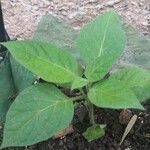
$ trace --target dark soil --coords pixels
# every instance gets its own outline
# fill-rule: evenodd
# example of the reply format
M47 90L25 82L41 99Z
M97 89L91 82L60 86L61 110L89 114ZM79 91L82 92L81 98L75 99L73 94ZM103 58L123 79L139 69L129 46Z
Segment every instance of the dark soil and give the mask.
M103 137L92 142L88 143L84 138L82 135L82 131L83 133L89 125L88 120L83 119L85 123L81 122L80 114L84 113L79 109L76 114L73 121L74 128L75 132L72 134L60 139L50 139L30 147L24 148L8 148L4 150L149 150L150 148L150 101L147 101L144 105L147 110L143 112L137 111L134 110L133 113L138 115L138 119L135 124L134 126L120 147L119 145L120 141L126 126L127 125L121 125L119 122L119 117L120 111L112 110L107 110L95 108L95 119L97 123L106 124L107 126L106 131L106 135Z

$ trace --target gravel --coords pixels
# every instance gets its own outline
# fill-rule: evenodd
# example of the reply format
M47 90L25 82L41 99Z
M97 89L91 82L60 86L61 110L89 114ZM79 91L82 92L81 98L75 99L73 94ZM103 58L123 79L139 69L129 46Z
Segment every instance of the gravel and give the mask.
M2 4L3 8L5 22L6 28L11 38L26 39L31 38L36 27L42 15L49 13L59 17L59 18L63 19L73 26L74 28L78 30L82 26L94 17L100 14L109 9L113 9L128 20L131 23L135 26L145 34L150 34L150 1L148 0L60 0L24 0L2 0Z

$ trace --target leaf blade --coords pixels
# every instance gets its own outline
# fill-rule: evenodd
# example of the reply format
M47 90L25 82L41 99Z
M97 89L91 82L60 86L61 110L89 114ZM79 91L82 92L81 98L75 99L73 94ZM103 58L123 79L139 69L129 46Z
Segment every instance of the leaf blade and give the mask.
M110 11L101 16L98 17L82 29L78 37L77 42L77 47L81 55L81 56L85 61L87 65L85 73L86 77L92 81L92 82L100 80L109 70L119 57L121 54L125 46L125 35L122 29L119 18L113 11ZM101 67L102 68L104 69L102 71ZM110 61L106 60L109 59Z
M150 99L150 72L147 70L141 68L135 67L128 67L130 68L125 68L118 71L112 74L111 79L116 79L122 82L127 86L132 89L139 100L141 102L148 99L149 97Z
M31 86L26 89L20 94L12 105L7 115L6 123L4 129L4 137L2 145L3 149L4 147L13 146L24 146L31 145L36 143L47 139L51 137L57 132L67 127L71 121L73 116L73 102L56 88L55 86L48 84L41 84L37 85Z
M72 84L71 86L71 90L78 89L76 88L81 88L87 85L89 82L87 79L81 78L75 78L75 79Z
M94 104L99 107L105 108L120 109L125 108L129 108L144 109L142 105L141 105L133 92L127 87L119 81L117 80L112 80L114 79L105 81L101 84L102 83L97 83L96 85L91 88L88 94L89 100Z
M105 135L105 129L104 131L105 125L95 124L93 125L86 130L83 134L83 135L86 139L89 143L90 142L99 138Z
M79 66L75 59L67 52L58 48L53 45L46 43L37 42L33 41L14 41L16 42L12 42L2 43L2 44L7 47L16 60L34 73L40 76L45 80L50 82L61 83L66 83L71 82L74 78L74 76L78 76L79 74Z
M116 79L126 83L126 85L128 85L130 87L142 86L141 87L144 85L148 82L150 82L150 72L144 69L135 67L128 67L130 68L125 68L118 71L113 74L112 75L110 78Z

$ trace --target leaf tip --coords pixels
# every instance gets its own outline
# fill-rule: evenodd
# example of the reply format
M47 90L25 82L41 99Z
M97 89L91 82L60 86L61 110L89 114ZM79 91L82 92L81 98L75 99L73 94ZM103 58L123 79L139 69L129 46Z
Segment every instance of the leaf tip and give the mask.
M93 125L86 130L83 134L84 138L89 142L90 142L99 138L100 138L105 135L105 129L106 125L102 124L103 125L97 124L95 124Z
M87 79L82 78L78 77L80 78L76 78L73 82L71 86L71 90L77 89L78 88L82 88L82 87L87 85L89 82Z

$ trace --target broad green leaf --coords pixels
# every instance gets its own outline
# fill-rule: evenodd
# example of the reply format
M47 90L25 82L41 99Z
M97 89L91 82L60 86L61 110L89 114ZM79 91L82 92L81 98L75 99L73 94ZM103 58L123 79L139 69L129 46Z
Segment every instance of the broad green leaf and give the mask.
M11 53L14 58L21 64L28 69L45 80L50 82L61 83L66 83L71 82L73 81L75 77L79 75L79 66L78 64L72 55L71 55L66 51L58 48L53 45L46 43L31 41L13 41L11 42L3 43L4 47L5 45Z
M6 56L4 60L0 65L0 80L1 78L0 83L0 123L3 123L5 121L5 117L7 112L9 108L11 103L13 102L12 97L13 97L15 93L14 82L13 84L13 79L10 68L10 64L8 56Z
M35 78L35 76L17 62L11 57L9 53L5 52L5 54L1 55L5 58L4 59L0 65L0 79L1 77L0 86L0 123L6 122L5 121L5 117L8 110L8 109L13 101L13 100L18 93L28 86L32 84Z
M72 84L71 89L72 90L78 88L82 88L82 87L87 85L89 82L89 81L83 78L79 78L79 77L75 79Z
M118 71L113 74L110 78L116 79L121 81L123 82L130 87L134 87L138 86L142 87L143 86L147 83L149 83L150 85L150 72L141 68L129 67L131 68L125 68Z
M141 105L136 97L136 96L131 89L120 81L119 80L111 79L101 83L103 84L99 83L95 84L90 90L88 94L88 96L91 102L97 106L104 108L111 108L116 109L129 108L144 109L142 105Z
M83 134L83 136L88 140L86 141L90 142L104 136L105 134L105 129L104 131L105 125L93 124L95 125L93 125L86 130Z
M34 34L33 39L37 41L53 43L54 44L61 48L63 48L67 50L71 53L79 60L80 60L79 55L80 54L76 51L74 42L77 36L78 32L79 31L76 31L69 25L64 21L59 18L56 17L51 15L52 14L47 14L42 17L38 25L37 29Z
M149 97L150 99L150 72L141 68L129 67L131 68L125 68L120 70L115 73L109 78L114 79L115 79L119 80L125 84L125 85L130 87L135 93L137 97L141 102L148 99Z
M97 81L101 79L109 72L111 68L113 63L115 62L114 59L114 55L112 54L105 54L104 58L103 56L101 57L96 58L94 61L89 64L85 70L85 76L86 76L88 80L92 82ZM116 56L118 55L116 52Z
M113 11L110 11L101 16L99 16L94 20L85 26L81 31L78 37L77 42L77 47L80 52L81 56L85 61L87 65L87 67L85 73L86 77L92 81L97 81L104 77L104 76L110 69L120 56L125 46L125 35L122 29L119 18Z
M24 146L31 145L36 143L47 139L53 136L55 133L60 131L67 127L71 121L73 117L74 109L73 102L56 88L55 86L48 84L40 84L38 85L33 85L27 88L19 94L15 101L11 106L8 112L4 129L4 133L3 137L2 148L12 146Z
M14 81L15 87L15 88L17 91L17 93L21 92L24 89L29 86L33 84L36 79L36 75L35 75L32 73L27 69L20 64L11 56L10 55L11 68Z

